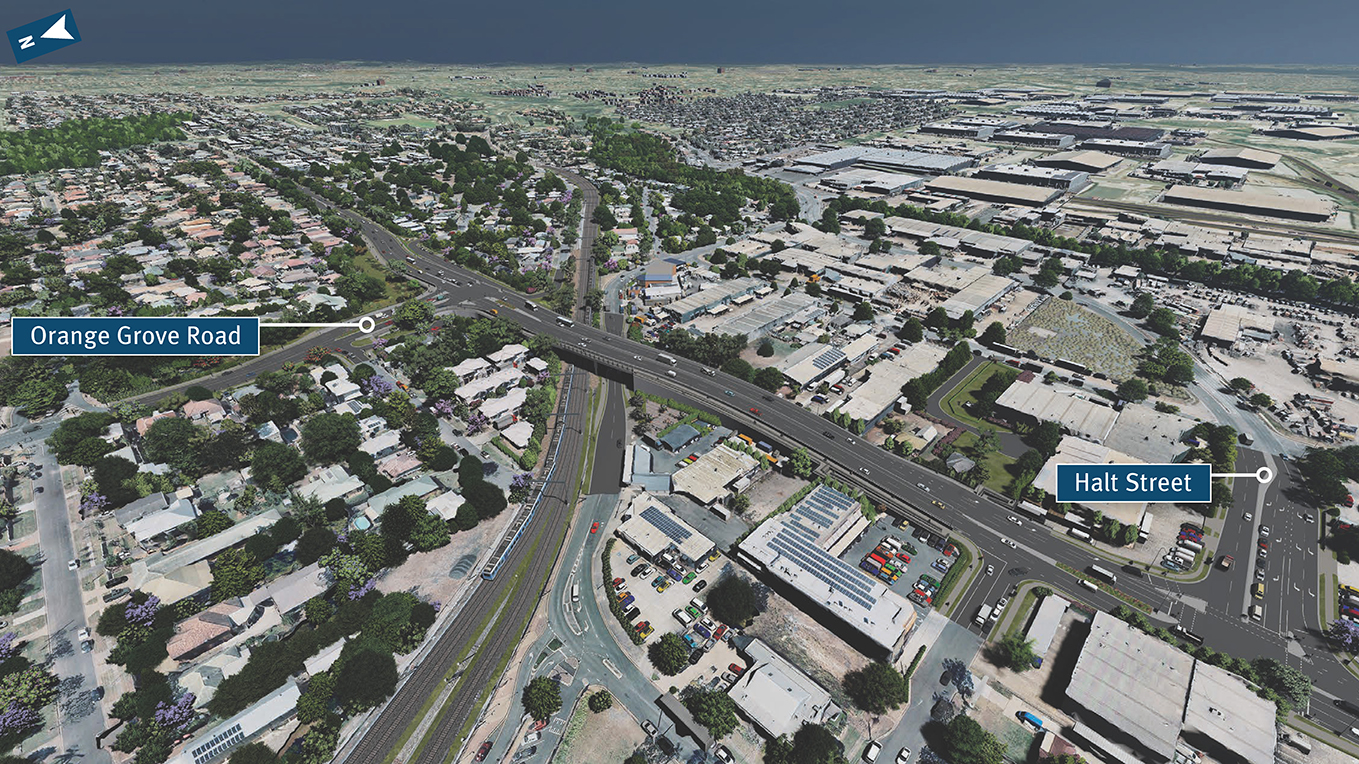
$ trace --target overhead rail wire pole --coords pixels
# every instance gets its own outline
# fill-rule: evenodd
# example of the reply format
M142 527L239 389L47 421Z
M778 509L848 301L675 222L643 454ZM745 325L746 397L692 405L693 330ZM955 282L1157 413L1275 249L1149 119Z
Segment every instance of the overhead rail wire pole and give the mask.
M537 494L532 503L521 505L519 514L507 528L490 559L486 563L481 574L483 579L490 580L494 578L535 515L555 472L557 465L557 455L562 443L562 437L565 427L559 424L553 434L554 445L551 452L545 461L543 477L538 481ZM559 400L558 409L556 415L559 420L563 418L571 396L576 371L573 367L567 374L562 396Z

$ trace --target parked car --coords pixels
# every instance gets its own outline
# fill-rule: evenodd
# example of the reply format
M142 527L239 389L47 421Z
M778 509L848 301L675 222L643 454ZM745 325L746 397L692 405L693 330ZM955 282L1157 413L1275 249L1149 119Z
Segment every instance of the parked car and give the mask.
M703 591L708 585L710 583L706 580L700 580L694 583L693 587L693 591L696 593Z

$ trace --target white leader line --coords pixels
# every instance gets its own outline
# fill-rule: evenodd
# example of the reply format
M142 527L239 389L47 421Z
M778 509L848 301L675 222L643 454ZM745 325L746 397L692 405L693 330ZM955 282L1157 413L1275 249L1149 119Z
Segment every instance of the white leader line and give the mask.
M1262 484L1267 484L1272 481L1274 474L1272 469L1268 467L1261 467L1256 472L1236 473L1211 473L1211 478L1253 478Z
M261 323L262 327L321 328L356 328L365 333L372 333L376 327L376 323L373 318L365 316L355 323L331 323L321 322L317 323L305 322L277 322Z

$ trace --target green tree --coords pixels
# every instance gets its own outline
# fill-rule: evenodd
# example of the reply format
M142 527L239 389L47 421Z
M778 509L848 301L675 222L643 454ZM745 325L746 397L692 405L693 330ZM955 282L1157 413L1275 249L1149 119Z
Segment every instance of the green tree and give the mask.
M1146 399L1148 394L1148 387L1145 381L1136 377L1132 377L1119 384L1117 390L1119 397L1126 401L1133 402L1140 402Z
M1025 638L1021 632L1012 631L995 644L994 650L999 664L1018 672L1025 671L1033 667L1032 662L1036 656L1033 649L1033 640Z
M1268 408L1272 406L1274 402L1271 396L1262 392L1259 392L1252 395L1249 400L1250 404L1258 408Z
M923 323L925 327L938 331L946 328L950 325L950 320L946 311L943 307L935 307L928 312Z
M1161 335L1177 339L1180 335L1176 313L1166 308L1155 308L1147 317L1146 324L1149 329Z
M754 367L748 362L738 358L734 358L724 362L721 366L721 371L734 377L744 380L749 381L754 373Z
M979 339L980 342L987 345L1004 344L1007 339L1007 333L1004 325L997 321L992 321L985 329Z
M660 639L652 643L648 648L648 656L654 668L660 673L666 676L674 676L686 667L690 651L679 635L672 632L666 632Z
M951 764L1002 764L1005 753L1005 747L998 739L970 717L959 714L944 729L943 735L944 755Z
M784 384L784 374L774 367L764 367L756 370L750 381L757 386L769 391L775 391L781 388Z
M760 611L760 600L754 588L747 580L736 574L731 574L724 577L711 587L707 596L706 602L709 607L713 618L724 623L735 626L743 626L755 617Z
M357 419L352 413L340 414L325 411L312 417L302 426L301 443L304 452L311 461L320 464L332 464L343 460L357 450L362 438Z
M918 318L911 316L903 324L896 335L901 339L911 343L917 343L923 340L924 336L924 326Z
M814 466L809 449L805 447L799 447L790 454L790 468L793 474L797 477L805 479L809 478L812 474Z
M1042 421L1034 429L1027 440L1046 458L1051 458L1056 452L1063 436L1061 425L1051 421Z
M330 710L330 705L336 684L336 678L331 672L325 671L311 677L306 690L297 701L298 719L306 725L320 720L326 717Z
M290 485L302 479L305 475L307 470L300 454L293 448L271 441L266 441L257 447L251 461L252 474L257 483L268 489L281 492Z
M232 549L224 550L212 563L212 597L218 601L234 597L239 597L249 593L264 579L265 572L252 555L242 549Z
M304 566L317 562L320 558L333 549L336 543L336 535L327 528L319 526L307 529L299 538L295 553L296 561Z
M557 713L562 708L562 702L559 685L557 681L548 677L540 676L531 680L522 692L521 698L525 711L537 721L545 721Z
M1254 382L1244 377L1236 377L1228 382L1229 388L1235 392L1242 393L1249 392L1255 388Z
M760 343L757 350L757 354L762 357L771 357L774 353L774 348L773 344L770 340L766 339Z
M199 450L205 446L210 435L206 430L195 425L188 420L176 417L159 419L150 426L142 439L142 453L153 462L168 464L184 473L197 474L202 462Z
M869 302L864 301L856 304L852 316L852 320L858 322L872 321L875 315L872 306Z
M423 300L414 299L406 302L398 309L394 317L394 323L401 329L424 331L432 324L434 316L434 308L432 304Z
M369 647L358 650L343 662L335 681L335 697L350 714L357 713L380 704L394 693L398 679L398 675L394 658L390 653Z
M1143 319L1147 318L1155 307L1155 302L1153 296L1147 292L1141 292L1133 301L1128 311L1130 316L1137 319Z
M908 699L909 693L908 683L900 672L886 662L876 661L858 670L847 673L842 681L845 692L859 708L874 714L881 714L898 707Z
M195 522L195 537L200 539L209 537L231 527L234 523L224 511L210 510L200 514Z
M600 713L607 710L613 706L613 696L606 690L601 690L589 696L588 706L591 711L596 713Z
M260 742L251 742L233 750L227 764L275 764L277 757L272 749Z
M697 723L705 727L714 739L719 739L731 733L737 725L737 720L735 704L731 697L724 692L710 691L699 691L691 694L682 701Z

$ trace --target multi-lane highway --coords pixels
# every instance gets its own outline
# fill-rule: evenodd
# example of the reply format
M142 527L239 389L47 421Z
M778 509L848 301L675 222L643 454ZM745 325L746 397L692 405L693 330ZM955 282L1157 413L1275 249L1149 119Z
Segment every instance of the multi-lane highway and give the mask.
M700 400L732 422L787 446L803 445L840 476L891 500L897 511L905 504L922 510L971 539L982 554L978 578L971 590L955 592L954 619L968 627L978 604L993 602L1022 578L1036 578L1082 594L1088 603L1108 610L1120 604L1112 595L1084 591L1059 564L1078 570L1100 560L1090 548L1024 519L1014 525L1009 510L964 486L879 449L786 400L750 384L680 358L675 366L658 359L655 350L594 328L585 321L566 322L544 309L531 310L508 287L454 265L353 213L345 212L386 257L413 257L417 279L450 295L445 308L462 312L496 309L499 316L556 339L563 356L615 369ZM1238 482L1236 507L1224 526L1220 549L1241 551L1232 571L1213 570L1202 582L1178 582L1161 577L1120 576L1118 589L1158 609L1163 623L1178 620L1218 650L1245 657L1268 656L1297 665L1313 677L1320 701L1312 704L1313 717L1332 729L1344 729L1354 721L1330 705L1330 698L1359 696L1359 682L1335 662L1318 634L1315 611L1315 528L1305 528L1288 502L1289 478L1285 476L1257 497L1256 487ZM475 625L455 624L346 760L357 762L387 750L469 638ZM1265 621L1251 622L1248 612L1253 571L1249 563L1260 516L1278 525L1269 560ZM289 360L287 353L306 354L300 346L238 368L236 377L218 377L209 386L224 387ZM480 613L507 590L503 579L481 587L468 606L468 614ZM558 506L519 547L517 560L550 528L560 529L566 508ZM468 680L468 696L439 728L460 729L478 685ZM342 333L326 332L304 345L345 345ZM1242 449L1242 472L1264 463L1263 455ZM515 614L531 604L525 593L516 591L511 603ZM1239 518L1243 506L1258 506L1253 524ZM532 581L552 562L534 558ZM589 253L589 211L582 253ZM590 188L581 178L567 176L581 188ZM579 284L581 298L590 285L586 278ZM984 575L987 564L995 567L995 575Z

